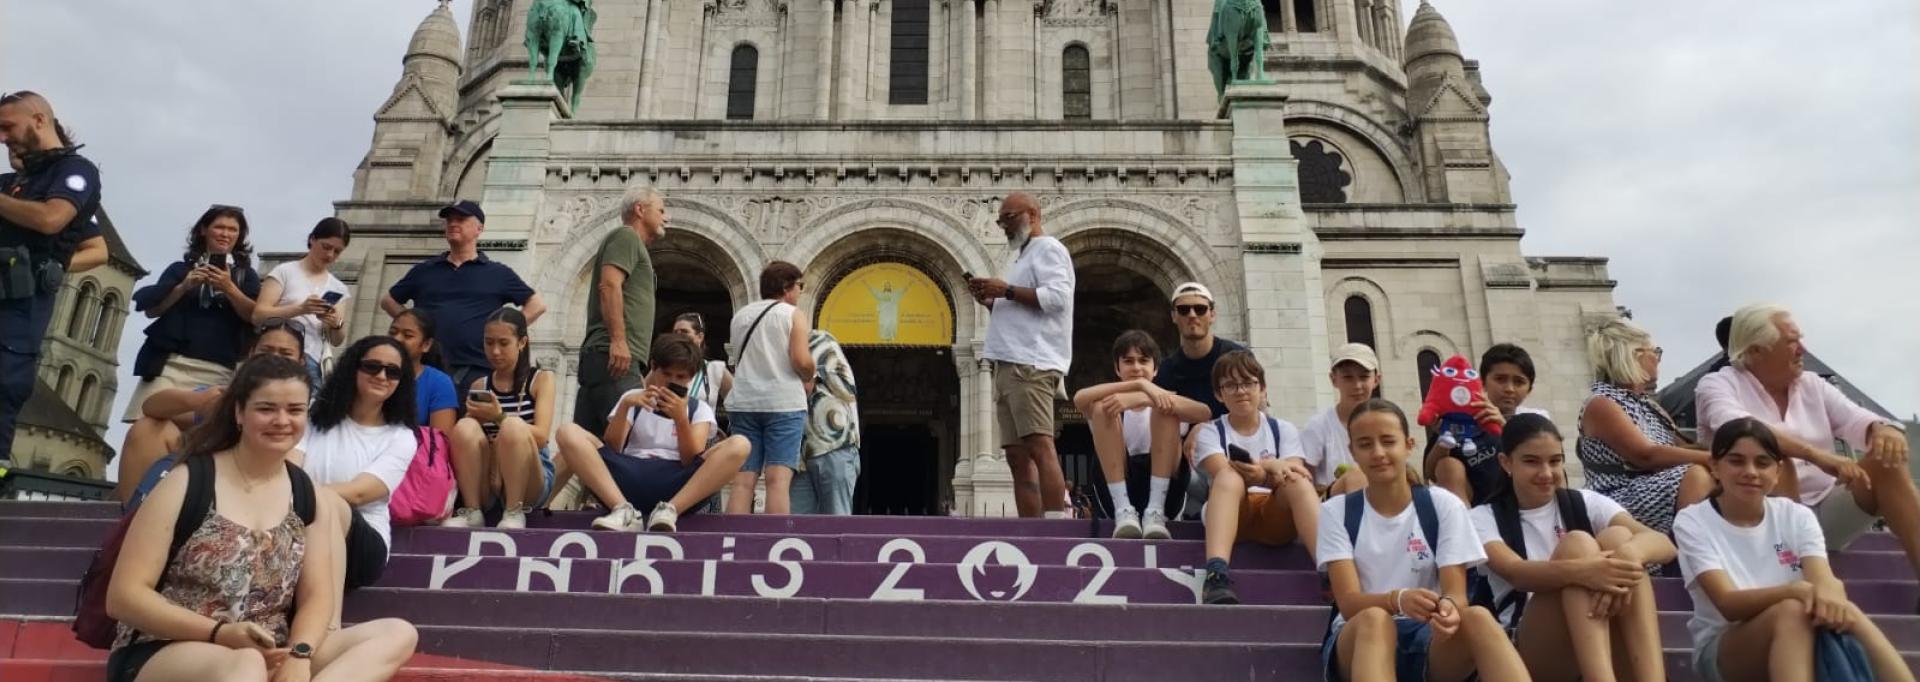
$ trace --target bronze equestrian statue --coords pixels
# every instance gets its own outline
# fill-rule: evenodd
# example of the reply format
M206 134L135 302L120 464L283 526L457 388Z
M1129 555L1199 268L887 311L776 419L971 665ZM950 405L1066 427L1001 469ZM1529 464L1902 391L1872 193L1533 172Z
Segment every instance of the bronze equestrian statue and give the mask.
M571 112L578 112L582 91L595 66L596 49L591 35L597 15L591 5L592 0L535 0L528 14L525 40L530 62L530 69L536 77L545 76L570 100Z
M1261 0L1215 0L1208 36L1208 65L1212 75L1217 94L1223 94L1228 83L1264 80L1264 53L1270 39Z

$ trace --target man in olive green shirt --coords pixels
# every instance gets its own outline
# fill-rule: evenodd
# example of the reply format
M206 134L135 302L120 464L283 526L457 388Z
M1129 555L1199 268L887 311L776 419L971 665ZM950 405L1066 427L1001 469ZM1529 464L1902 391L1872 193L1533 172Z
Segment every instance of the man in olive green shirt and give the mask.
M579 386L574 411L574 423L603 438L610 413L624 392L641 387L647 364L655 314L656 275L647 246L664 236L668 217L661 194L649 187L634 186L622 198L621 228L607 235L599 249L591 276L592 300L588 303L586 332L579 361Z

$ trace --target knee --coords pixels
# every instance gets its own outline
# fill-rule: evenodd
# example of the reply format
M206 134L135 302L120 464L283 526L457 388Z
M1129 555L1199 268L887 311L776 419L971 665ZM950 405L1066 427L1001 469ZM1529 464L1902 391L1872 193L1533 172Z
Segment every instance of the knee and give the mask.
M1596 534L1595 538L1601 550L1611 550L1619 548L1632 540L1634 531L1622 526L1610 526Z
M251 648L231 650L228 654L227 668L230 672L229 680L264 681L268 679L269 673L267 662L261 650Z
M1356 638L1397 640L1397 629L1392 616L1384 608L1370 607L1360 611L1347 621L1346 627L1354 629Z
M1472 606L1461 612L1461 629L1471 635L1479 635L1505 637L1504 629L1492 613L1486 608L1479 606Z
M1777 638L1784 635L1810 634L1813 627L1811 621L1806 615L1807 608L1806 603L1797 598L1788 598L1774 604L1763 611L1760 617L1768 620Z
M723 440L711 449L710 459L729 464L737 468L746 461L751 449L751 444L744 436L734 435Z
M470 417L459 419L450 435L455 443L475 444L485 439L485 433L479 421Z
M1434 476L1436 481L1444 482L1461 480L1465 478L1466 471L1464 464L1456 457L1445 457L1438 460L1434 465Z
M1562 536L1558 545L1552 555L1553 559L1567 559L1587 557L1598 554L1601 550L1599 541L1593 536L1583 531L1574 530Z
M531 436L532 429L528 423L519 417L510 415L503 418L498 424L499 438L527 438Z
M374 641L383 642L395 656L396 661L403 662L418 648L418 632L415 626L404 620L396 618L387 618L370 623L379 627Z
M1244 493L1246 485L1244 480L1237 471L1230 467L1222 467L1219 471L1213 474L1210 486L1212 494L1229 493L1227 494Z

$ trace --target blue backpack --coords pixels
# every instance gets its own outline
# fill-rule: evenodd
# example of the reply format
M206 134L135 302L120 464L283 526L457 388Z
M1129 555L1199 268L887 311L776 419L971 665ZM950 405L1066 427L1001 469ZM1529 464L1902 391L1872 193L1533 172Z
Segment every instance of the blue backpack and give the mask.
M1429 487L1422 485L1412 486L1412 501L1422 533L1437 562L1439 523ZM1364 496L1364 489L1345 494L1344 525L1350 544L1356 543L1367 503ZM1333 621L1340 616L1338 604L1333 596L1329 575L1322 571L1321 576L1323 593L1331 609L1327 631L1331 633Z

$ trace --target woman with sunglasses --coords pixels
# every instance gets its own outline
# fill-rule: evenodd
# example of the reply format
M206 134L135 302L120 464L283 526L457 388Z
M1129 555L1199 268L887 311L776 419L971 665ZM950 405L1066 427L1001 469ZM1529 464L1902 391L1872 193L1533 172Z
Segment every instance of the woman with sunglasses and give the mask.
M182 434L207 418L226 390L223 385L191 388L169 388L156 391L138 405L142 415L129 427L118 458L118 471L115 498L130 506L137 504L171 467L175 453L180 452ZM302 357L304 335L299 326L281 319L272 319L255 329L248 357L277 356L297 361Z
M261 282L259 301L252 315L257 323L276 317L292 318L304 326L307 333L304 363L316 389L321 381L322 361L330 355L333 346L344 342L344 322L348 317L347 304L351 294L345 284L328 270L351 241L350 225L338 218L328 217L317 222L307 237L307 253L301 259L280 264L272 269Z
M336 371L329 377L311 411L311 426L299 447L305 458L296 457L317 485L332 490L353 509L339 509L325 537L332 543L331 577L349 591L376 582L384 570L392 536L387 500L406 474L417 448L413 367L403 346L389 337L367 337L354 343L340 355L340 366L352 371ZM337 604L332 623L339 625Z
M184 258L168 266L156 283L140 289L131 297L136 309L153 319L133 366L134 374L141 379L122 418L125 423L139 420L145 398L160 390L226 385L238 361L242 359L261 285L259 275L251 268L249 230L244 213L238 207L215 205L203 213L191 231Z

